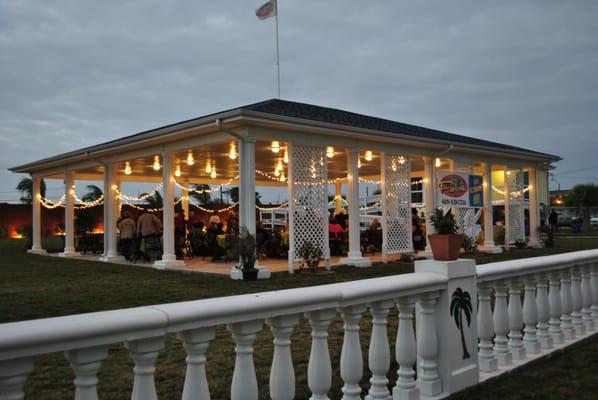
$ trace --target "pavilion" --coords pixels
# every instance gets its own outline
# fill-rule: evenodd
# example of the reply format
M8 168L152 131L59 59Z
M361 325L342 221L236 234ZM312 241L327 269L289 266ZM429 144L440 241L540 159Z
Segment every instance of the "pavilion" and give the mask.
M76 256L74 225L76 195L73 189L76 180L98 180L104 182L104 253L101 259L108 262L119 260L116 224L123 196L120 190L122 182L154 182L162 185L163 201L163 256L153 265L158 268L179 267L184 261L175 259L174 226L175 187L188 191L189 183L239 185L239 223L254 233L256 225L255 186L279 186L288 188L289 272L293 272L299 246L307 240L322 249L325 259L330 260L328 236L328 188L335 187L338 210L342 185L347 185L348 221L358 221L360 217L359 182L380 182L380 218L382 225L382 253L384 262L389 254L412 252L411 226L412 186L419 181L419 205L427 216L440 206L437 193L439 174L445 172L480 176L482 203L459 206L457 216L464 231L482 214L484 238L481 250L491 252L502 251L494 242L493 205L502 204L505 210L505 244L526 237L524 209L528 209L528 245L539 247L540 203L548 204L547 172L559 157L517 147L330 108L276 99L272 99L173 124L11 168L13 172L31 174L34 183L32 253L44 253L41 243L40 208L44 202L40 195L40 179L64 179L65 237L64 256ZM361 252L359 224L351 223L349 227L349 252L340 263L367 267L372 262ZM182 196L182 205L188 216L189 196ZM434 231L427 221L427 233Z

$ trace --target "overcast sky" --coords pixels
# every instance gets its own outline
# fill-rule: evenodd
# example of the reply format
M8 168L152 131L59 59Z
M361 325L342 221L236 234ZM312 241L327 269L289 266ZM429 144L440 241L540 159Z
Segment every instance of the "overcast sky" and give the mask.
M565 158L554 172L562 187L598 180L598 1L419 1L279 0L282 98L355 111L556 154ZM5 171L9 167L178 121L276 96L274 19L259 21L253 13L263 0L194 1L61 1L0 0L0 201L19 199L14 189L21 176ZM53 181L48 197L59 197L59 182Z

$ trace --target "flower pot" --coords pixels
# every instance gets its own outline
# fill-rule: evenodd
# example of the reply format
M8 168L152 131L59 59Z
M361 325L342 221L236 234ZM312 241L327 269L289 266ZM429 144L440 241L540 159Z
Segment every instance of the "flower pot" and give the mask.
M462 234L432 234L428 236L432 250L434 260L443 261L450 261L458 259L462 241Z
M242 270L243 276L243 280L250 281L256 281L258 276L258 272L259 272L257 268L243 268Z

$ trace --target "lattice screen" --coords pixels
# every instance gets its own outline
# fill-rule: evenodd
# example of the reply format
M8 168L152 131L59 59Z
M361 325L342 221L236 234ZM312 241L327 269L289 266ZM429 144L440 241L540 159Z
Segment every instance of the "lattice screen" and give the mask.
M508 221L509 237L510 242L514 242L519 239L525 239L524 212L524 198L523 191L524 185L523 172L519 171L511 171L507 176L507 187L509 195L509 219Z
M328 226L328 217L327 174L325 148L321 147L295 145L291 147L293 186L292 184L293 219L292 234L294 249L295 261L301 260L297 255L298 251L306 240L313 245L322 249L324 259L329 259Z
M382 163L384 184L383 183L382 201L383 249L386 254L411 252L413 249L412 239L411 218L411 187L409 159L404 156L392 154L384 154Z
M462 207L464 208L457 208L452 211L456 211L455 217L458 227L458 233L461 233L473 239L477 236L475 231L475 227L480 216L483 208Z

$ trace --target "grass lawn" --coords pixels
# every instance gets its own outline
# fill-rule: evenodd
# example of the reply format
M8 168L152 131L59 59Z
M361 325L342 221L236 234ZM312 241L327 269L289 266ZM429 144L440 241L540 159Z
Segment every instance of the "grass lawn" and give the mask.
M274 274L270 280L255 282L241 282L218 276L154 270L150 268L26 255L24 240L0 240L0 322L6 322L120 308L322 284L411 272L414 266L409 263L380 264L368 269L339 267L334 274L323 275L297 274L290 276L285 273ZM580 349L575 349L533 368L472 390L466 398L531 398L536 391L547 394L541 398L562 398L564 393L575 398L584 398L583 384L598 385L598 377L589 368L598 361L598 341L594 341ZM35 369L26 386L28 398L37 398L52 399L73 398L72 373L62 354L52 354L37 358ZM234 365L234 343L223 327L218 327L216 338L209 347L207 372L213 399L225 399L229 397L230 382ZM111 346L109 356L100 372L99 398L114 399L129 399L132 386L132 362L122 344ZM166 347L157 361L156 380L159 399L180 399L184 378L185 354L180 344L173 335L168 335ZM310 348L310 328L306 320L302 319L294 334L292 347L297 382L296 399L309 398L307 383L307 366ZM598 247L598 238L582 241L559 238L555 249L520 249L497 255L482 255L475 257L478 263L558 253L577 249ZM268 378L273 349L272 336L268 329L263 329L256 341L255 360L261 398L268 398ZM342 322L339 316L330 327L329 343L334 374L331 398L341 398L341 382L338 365L342 343ZM369 341L370 319L367 313L362 320L361 338L367 372L367 356L366 345ZM389 338L393 355L397 324L396 311L389 317ZM530 374L540 376L545 380L540 389L530 385ZM397 364L393 361L389 378L394 386ZM573 393L559 391L559 386L568 387ZM366 373L362 383L364 388L369 377Z

